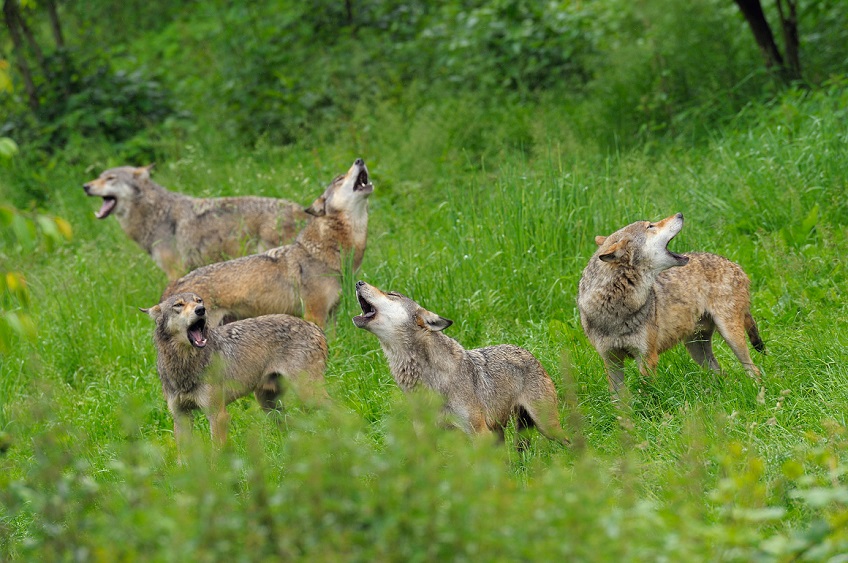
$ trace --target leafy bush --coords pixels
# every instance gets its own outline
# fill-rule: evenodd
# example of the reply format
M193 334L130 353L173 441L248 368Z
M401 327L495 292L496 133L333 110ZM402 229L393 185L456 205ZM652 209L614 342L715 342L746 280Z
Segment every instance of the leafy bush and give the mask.
M272 3L261 7L231 6L216 13L224 22L214 39L224 79L223 95L232 129L250 139L262 134L274 141L288 143L301 138L321 124L347 122L358 102L401 96L416 81L443 91L486 91L497 97L521 95L553 87L580 87L591 74L586 62L592 51L591 12L570 2L539 3L522 0L503 0L462 6L456 3L388 2L355 3L349 16L338 2L315 1L284 9Z
M88 60L77 61L64 52L57 52L48 58L47 67L51 70L39 87L40 106L35 112L19 109L0 126L0 132L13 136L26 145L29 158L35 150L52 155L71 144L94 140L117 144L129 141L172 116L180 116L172 97L158 82L150 78L142 71L127 72L113 69L109 60L99 56Z

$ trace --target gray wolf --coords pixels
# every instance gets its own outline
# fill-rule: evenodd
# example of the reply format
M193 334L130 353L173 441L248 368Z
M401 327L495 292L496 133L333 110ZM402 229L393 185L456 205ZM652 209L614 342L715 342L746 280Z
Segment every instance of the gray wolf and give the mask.
M207 264L276 247L293 240L300 226L311 218L298 205L281 199L259 197L194 198L169 191L152 181L150 177L151 165L146 167L122 167L106 170L96 179L84 184L85 194L103 198L102 208L94 214L99 220L114 215L127 235L146 251L171 280L175 280L189 271Z
M442 333L453 322L419 306L415 301L395 292L386 293L360 280L356 285L356 293L363 313L352 318L355 325L376 335L388 360L393 377L401 389L407 392L422 384L443 396L445 400L445 413L454 417L465 432L471 434L494 432L503 440L505 427L511 417L516 417L516 430L536 426L543 435L564 445L570 443L559 423L556 392L552 381L538 360L528 350L512 345L500 345L470 350L466 350L455 340Z
M623 365L626 358L637 358L641 374L646 375L657 367L658 355L682 341L697 364L720 373L720 367L713 353L711 341L713 332L717 329L745 368L754 377L759 379L760 372L751 359L745 340L746 332L755 349L764 354L765 347L750 311L749 279L740 266L723 257L707 253L678 254L668 250L667 245L683 228L683 215L679 213L658 222L641 221L630 224L607 237L595 237L598 248L584 270L579 284L578 303L582 326L588 338L603 359L607 369L610 390L618 394L624 379Z
M266 252L202 267L171 283L164 292L163 299L175 294L189 291L203 295L210 309L210 322L217 324L224 320L247 318L267 314L282 313L300 316L323 327L340 299L341 285L340 274L347 261L351 259L354 272L360 267L366 246L368 213L367 201L373 190L364 161L357 158L346 174L338 176L305 211L315 217L298 235L293 243Z
M153 307L139 310L146 313L155 321L154 340L157 351L157 365L164 395L174 420L174 432L179 452L190 437L192 424L191 411L199 408L209 420L213 440L221 444L225 443L229 418L226 407L229 403L252 392L262 408L268 411L279 408L278 399L283 391L283 381L307 392L317 389L322 392L323 375L326 365L328 350L323 332L314 324L286 315L270 315L232 323L219 327L209 327L204 301L194 293L182 293L173 296Z

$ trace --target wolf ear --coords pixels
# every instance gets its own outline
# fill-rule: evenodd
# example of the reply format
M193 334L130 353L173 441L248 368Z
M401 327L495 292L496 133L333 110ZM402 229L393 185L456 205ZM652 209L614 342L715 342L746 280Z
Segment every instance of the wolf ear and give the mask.
M316 217L320 217L326 215L326 199L324 195L323 195L318 198L308 207L304 209L305 212Z
M150 171L154 168L155 163L150 163L149 165L141 167L136 168L133 173L134 178L150 179Z
M598 235L600 236L596 236L595 239L594 239L597 246L601 246L606 240L607 237Z
M425 309L420 308L418 312L417 318L419 326L420 326L434 332L442 331L450 326L453 322L453 321L440 316Z
M143 312L155 320L161 316L161 309L158 304L150 308L143 308L139 307L139 311Z
M619 259L623 255L624 249L623 251L624 244L621 240L611 245L604 253L599 255L599 259L605 262L613 262Z

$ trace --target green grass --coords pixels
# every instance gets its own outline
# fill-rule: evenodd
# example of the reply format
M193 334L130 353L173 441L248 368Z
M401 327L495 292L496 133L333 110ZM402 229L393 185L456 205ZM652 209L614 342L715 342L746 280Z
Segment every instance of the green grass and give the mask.
M389 104L361 111L347 131L315 144L235 150L201 129L189 143L170 145L153 178L170 188L197 195L261 194L285 197L307 204L358 155L364 157L374 177L368 245L362 270L349 278L336 319L327 331L331 354L326 378L335 407L318 412L301 407L293 397L280 429L247 398L231 405L232 431L225 452L212 452L202 416L195 419L195 450L187 467L176 465L171 423L159 386L149 320L136 307L154 305L167 280L111 219L93 219L99 203L85 197L79 186L116 162L107 149L93 150L93 161L43 171L48 212L68 218L76 229L72 242L52 252L23 253L7 242L2 255L29 280L38 336L0 359L0 427L13 444L0 458L0 559L267 559L275 555L316 560L548 559L613 560L782 560L796 554L822 560L847 550L845 489L848 359L845 256L848 252L848 153L840 91L800 98L789 94L778 104L718 132L708 145L673 144L609 156L570 133L568 118L551 107L487 107L466 100L438 102L411 115ZM769 355L754 355L765 375L761 386L748 378L723 341L715 348L726 374L718 377L698 368L681 347L666 353L653 379L642 380L632 362L626 368L631 401L621 410L610 403L602 362L582 333L576 308L577 280L594 247L593 238L637 219L665 217L682 210L687 221L673 248L716 252L739 262L752 279L753 310ZM405 293L455 323L446 331L468 348L507 342L526 347L540 358L560 391L562 421L578 445L565 451L536 434L524 453L435 429L435 401L402 395L394 385L376 337L353 326L355 279ZM20 199L13 171L0 185L3 198Z

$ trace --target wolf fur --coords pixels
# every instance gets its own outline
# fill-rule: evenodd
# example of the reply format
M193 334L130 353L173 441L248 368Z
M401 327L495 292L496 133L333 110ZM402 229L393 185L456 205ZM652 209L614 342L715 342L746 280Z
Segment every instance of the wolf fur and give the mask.
M364 314L352 318L355 325L376 335L388 360L393 379L405 393L422 384L444 396L446 413L455 417L462 429L469 434L495 432L503 440L505 427L512 416L516 417L517 431L536 426L543 435L564 445L570 443L559 423L556 392L552 381L538 360L528 350L512 345L502 345L466 350L455 340L442 333L453 322L421 307L411 299L395 292L386 293L360 280L356 285L357 296Z
M746 332L755 349L764 353L765 347L750 311L749 279L740 266L723 257L707 253L676 254L667 249L668 242L683 228L683 215L679 213L658 222L640 221L629 225L606 237L595 237L598 248L584 270L579 284L578 305L582 325L587 337L602 357L607 368L610 390L618 394L624 379L623 365L626 358L637 358L641 374L646 375L656 368L659 355L682 341L697 364L720 373L720 367L713 353L711 340L714 330L718 330L747 371L758 380L761 373L750 357L745 338Z
M147 252L172 281L198 267L223 260L273 248L293 240L299 228L311 218L296 204L280 199L260 197L195 198L169 191L152 181L150 177L151 165L146 167L122 167L106 170L96 179L84 184L85 194L103 198L103 206L95 214L99 220L114 215L127 235Z
M373 191L363 159L357 159L346 174L338 176L306 211L315 217L298 235L293 243L261 253L203 267L171 283L164 292L163 299L175 294L190 291L203 295L210 309L210 322L217 324L224 320L246 318L267 314L282 313L300 316L323 327L328 317L339 302L341 289L340 275L346 260L351 260L354 272L358 269L363 258L367 240L368 198Z
M307 392L316 390L323 396L323 375L326 365L328 350L323 332L313 324L288 315L269 315L228 324L221 327L209 327L203 299L192 293L180 293L149 309L141 309L155 321L154 341L157 349L157 365L164 395L174 420L174 432L179 451L190 437L192 421L190 412L199 408L209 420L212 438L220 444L225 443L229 418L225 405L252 392L262 408L268 411L279 408L278 399L283 391L283 379Z

